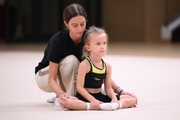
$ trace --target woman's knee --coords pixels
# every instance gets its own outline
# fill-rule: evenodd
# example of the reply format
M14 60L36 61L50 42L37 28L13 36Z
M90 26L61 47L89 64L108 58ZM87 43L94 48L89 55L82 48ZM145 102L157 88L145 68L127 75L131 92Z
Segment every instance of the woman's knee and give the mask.
M73 80L76 76L78 70L79 62L77 58L73 55L70 55L68 56L61 61L59 65L59 71L61 74L61 78L62 80L65 79Z
M72 62L77 61L75 62L80 61L75 57L77 56L72 55L68 55L68 56L64 58L65 61L69 63L70 62Z
M63 59L60 64L63 65L69 66L73 66L78 67L79 63L79 60L73 55L69 55Z

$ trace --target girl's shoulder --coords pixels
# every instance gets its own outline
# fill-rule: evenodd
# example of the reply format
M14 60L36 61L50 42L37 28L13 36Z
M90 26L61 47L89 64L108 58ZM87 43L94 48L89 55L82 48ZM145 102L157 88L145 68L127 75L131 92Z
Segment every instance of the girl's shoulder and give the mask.
M84 59L84 61L83 59L79 65L79 67L83 68L84 69L91 67L90 66L90 64L88 60L86 59Z
M87 66L89 63L90 62L86 59L85 59L81 61L80 65L83 66Z
M107 67L111 66L109 63L105 62L103 63L105 63Z
M90 64L88 60L86 59L85 59L82 61L81 62L79 65L79 69L84 70L82 71L86 71L86 74L90 69Z
M106 62L105 64L106 66L107 71L110 70L111 70L111 65L110 64Z
M105 61L104 60L103 58L102 60L104 64L105 64L107 68L110 67L111 67L111 65Z

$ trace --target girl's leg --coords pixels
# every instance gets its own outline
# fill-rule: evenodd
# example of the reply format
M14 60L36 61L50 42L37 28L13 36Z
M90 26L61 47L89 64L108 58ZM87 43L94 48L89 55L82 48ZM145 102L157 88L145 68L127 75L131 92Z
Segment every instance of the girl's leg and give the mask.
M127 108L134 107L136 103L136 99L128 95L121 95L120 98L119 102L122 104L122 108Z
M73 110L93 110L93 109L90 103L89 102L85 102L77 99L69 99L67 100L66 101L64 106L66 109ZM118 106L117 103L103 103L101 104L100 105L100 110L112 111L117 109Z
M64 108L71 110L87 110L88 108L87 103L80 100L70 99L68 99L65 103Z

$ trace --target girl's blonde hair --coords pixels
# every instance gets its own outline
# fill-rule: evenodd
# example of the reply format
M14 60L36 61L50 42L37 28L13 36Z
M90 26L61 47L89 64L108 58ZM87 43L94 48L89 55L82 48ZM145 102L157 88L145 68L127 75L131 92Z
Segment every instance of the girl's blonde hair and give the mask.
M87 44L88 46L91 39L92 36L101 34L105 34L106 35L107 43L109 40L109 38L106 32L103 28L95 27L96 26L91 26L86 32L84 36L84 44L82 52L82 59L84 59L88 56L90 55L89 50L88 52L85 47Z

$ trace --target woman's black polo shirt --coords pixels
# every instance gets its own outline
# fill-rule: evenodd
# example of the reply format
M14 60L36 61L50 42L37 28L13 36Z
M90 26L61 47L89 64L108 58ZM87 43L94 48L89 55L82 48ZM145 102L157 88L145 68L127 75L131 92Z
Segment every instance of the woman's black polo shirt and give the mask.
M73 55L76 56L79 61L81 61L82 52L82 48L84 43L82 39L79 44L76 45L70 37L69 34L69 30L64 30L55 34L51 37L49 42L44 52L44 56L40 63L39 61L38 67L37 65L35 68L35 74L41 69L47 67L49 65L49 61L56 62L54 63L59 63L61 59L62 59L69 55Z

